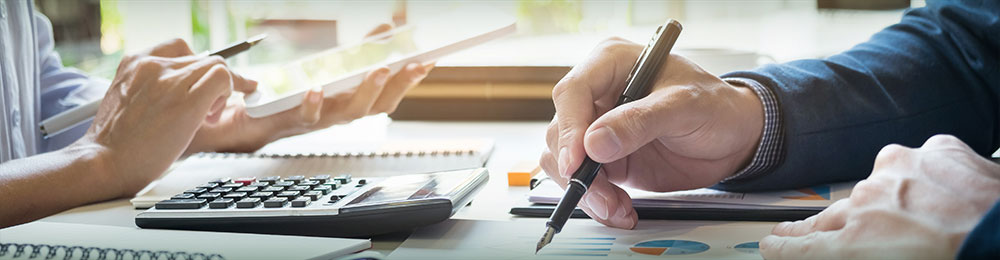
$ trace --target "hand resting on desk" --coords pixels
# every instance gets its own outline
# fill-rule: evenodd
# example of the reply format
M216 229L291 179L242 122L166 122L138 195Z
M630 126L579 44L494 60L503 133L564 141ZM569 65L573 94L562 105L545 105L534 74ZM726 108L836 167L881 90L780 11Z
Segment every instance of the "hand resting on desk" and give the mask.
M801 221L781 223L774 228L771 235L761 240L759 245L763 256L768 259L845 258L952 259L970 232L1000 197L1000 166L981 157L967 145L953 136L938 135L928 139L922 147L912 149L897 145L886 146L878 153L871 176L856 185L849 198L838 201L820 213Z

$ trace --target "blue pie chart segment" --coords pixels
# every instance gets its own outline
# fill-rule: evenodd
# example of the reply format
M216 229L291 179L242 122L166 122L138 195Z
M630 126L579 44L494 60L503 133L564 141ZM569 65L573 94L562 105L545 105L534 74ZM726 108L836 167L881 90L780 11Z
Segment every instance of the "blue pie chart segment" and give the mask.
M645 254L660 253L657 255L683 255L694 254L706 251L711 247L707 244L695 241L685 240L653 240L636 244L632 247L632 251Z
M748 242L744 243L738 244L732 248L737 251L742 253L755 254L759 254L759 243L757 242Z

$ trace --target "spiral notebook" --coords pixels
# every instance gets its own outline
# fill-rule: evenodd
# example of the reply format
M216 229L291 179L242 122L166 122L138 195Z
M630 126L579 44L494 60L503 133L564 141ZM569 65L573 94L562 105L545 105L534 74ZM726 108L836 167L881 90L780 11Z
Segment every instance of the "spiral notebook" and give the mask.
M370 248L370 240L317 237L249 234L216 232L157 230L95 225L60 223L38 221L0 230L0 259L211 259L215 260L226 259L331 259Z
M141 209L150 207L156 203L169 197L206 182L220 178L280 176L329 174L334 176L348 174L357 177L379 177L483 167L487 161L493 149L493 141L489 139L449 139L445 140L409 140L374 142L345 143L284 147L273 149L265 149L257 153L206 153L196 154L174 164L165 175L142 190L131 201L134 207Z

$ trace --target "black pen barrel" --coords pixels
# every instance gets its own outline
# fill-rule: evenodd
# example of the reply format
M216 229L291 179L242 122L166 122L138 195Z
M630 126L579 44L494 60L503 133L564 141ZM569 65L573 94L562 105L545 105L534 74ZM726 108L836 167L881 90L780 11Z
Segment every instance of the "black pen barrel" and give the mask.
M571 216L574 210L585 193L596 177L602 165L601 163L597 163L587 156L581 166L573 174L567 186L566 193L557 205L546 225L554 228L558 233Z

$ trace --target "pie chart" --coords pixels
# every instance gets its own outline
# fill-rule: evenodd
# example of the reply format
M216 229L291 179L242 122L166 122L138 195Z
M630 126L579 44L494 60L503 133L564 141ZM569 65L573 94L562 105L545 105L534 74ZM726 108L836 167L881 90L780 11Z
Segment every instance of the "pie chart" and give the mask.
M694 254L706 251L711 247L707 244L695 241L685 240L653 240L639 243L630 248L631 251L642 254L649 255L683 255Z
M736 251L743 253L754 254L759 254L759 243L757 242L748 242L744 243L738 244L733 247Z

